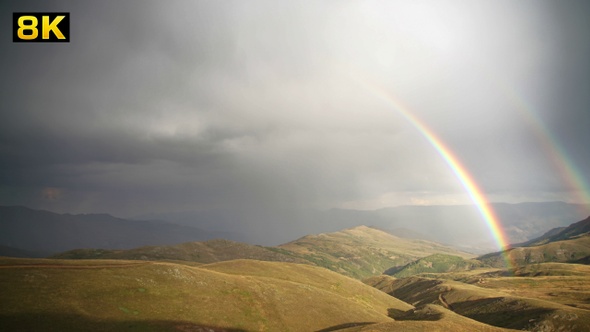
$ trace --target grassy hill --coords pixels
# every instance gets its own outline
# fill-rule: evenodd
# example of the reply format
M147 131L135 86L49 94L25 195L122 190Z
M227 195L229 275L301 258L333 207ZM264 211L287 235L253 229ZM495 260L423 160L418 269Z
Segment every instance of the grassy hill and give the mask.
M307 265L246 260L229 261L196 267L174 263L113 260L0 259L0 330L5 331L266 331L314 331L360 322L389 322L388 310L409 311L411 306L360 282L327 270Z
M540 246L509 249L507 253L517 264L511 270L483 265L469 255L430 241L402 239L374 228L362 226L337 232L307 236L278 247L261 247L225 240L186 243L170 246L150 246L127 250L84 249L67 252L50 259L18 259L0 258L0 331L39 331L121 331L365 331L507 331L511 329L541 332L564 331L583 331L590 323L590 266L578 264L543 263L541 259L579 260L590 244L590 236L581 234L567 240L552 242ZM492 254L484 256L484 262L496 266L504 266L503 257ZM379 275L381 271L396 265L393 276ZM364 284L343 274L359 279L367 277Z
M529 264L534 264L546 262L573 262L581 260L590 255L590 235L582 235L579 237L561 241L551 242L542 245L527 247L518 247L509 249L503 252L491 253L477 258L487 265L498 267L504 267L506 256L513 266L517 266Z
M577 264L561 263L543 263L539 264L532 264L525 266L516 268L506 273L497 273L491 272L472 275L468 282L472 282L481 287L498 290L511 295L539 299L553 302L576 308L590 310L590 266Z
M561 227L552 229L539 237L523 243L514 246L536 246L546 244L552 242L567 240L582 236L590 233L590 216L588 218L572 224L567 227Z
M548 242L550 238L562 232L567 227L559 227L551 229L539 237L521 243L511 244L512 247L518 247L529 246L540 245L544 244Z
M590 266L586 265L567 263L541 263L521 266L509 270L494 268L483 268L467 271L444 273L423 273L418 277L427 277L442 280L452 280L485 288L498 290L506 294L523 297L541 299L583 309L590 310ZM393 290L392 281L398 279L385 275L368 278L365 282L389 293Z
M472 255L458 251L452 248L430 241L400 238L380 230L364 226L360 226L337 232L306 236L278 247L282 249L293 253L318 265L340 273L360 279L378 274L393 266L402 266L419 258L436 253L446 253L468 258Z
M482 262L472 259L465 259L458 256L443 254L435 254L422 258L421 258L402 267L392 268L385 271L384 274L394 276L400 278L425 273L436 273L460 271L470 270L485 266Z
M277 251L267 247L258 246L227 240L210 240L203 242L189 242L176 245L162 246L149 246L126 250L82 249L73 250L52 256L51 258L64 259L115 259L138 260L148 260L155 261L164 260L187 261L203 263L210 263L229 260L240 259L254 259L266 261L291 262L298 263L310 263L303 259Z
M433 332L446 332L450 331L457 332L471 332L475 331L482 332L491 332L516 331L516 330L501 328L488 325L457 314L439 305L435 305L429 304L406 312L393 314L395 321L390 322L362 325L344 329L337 331L346 332L387 332L391 331L420 332L426 331Z
M564 262L585 263L589 260L590 252L590 217L581 221L572 224L564 228L558 228L552 229L540 237L526 242L515 245L511 248L502 252L497 252L488 254L478 257L479 260L486 264L497 267L503 267L507 258L513 266L517 266L547 262Z
M276 247L263 247L225 240L216 240L201 242L192 242L169 246L151 246L125 250L82 249L65 252L51 257L62 259L117 259L140 260L180 260L203 263L209 263L237 259L252 259L270 261L302 263L324 267L336 272L359 279L378 274L393 266L402 266L418 258L441 252L464 257L471 257L471 255L434 242L399 238L383 231L365 226L360 226L338 232L306 236L295 241Z
M526 280L514 277L484 278L480 276L476 284L470 284L449 280L418 277L385 280L371 277L367 282L385 291L393 296L418 307L429 304L438 304L458 314L489 325L520 330L539 331L584 331L586 327L590 326L590 311L548 300L522 296L518 293L511 293L507 287L494 286L493 282L502 283L519 283L526 284L536 280ZM586 286L590 284L587 276L583 281ZM514 287L524 289L522 285Z

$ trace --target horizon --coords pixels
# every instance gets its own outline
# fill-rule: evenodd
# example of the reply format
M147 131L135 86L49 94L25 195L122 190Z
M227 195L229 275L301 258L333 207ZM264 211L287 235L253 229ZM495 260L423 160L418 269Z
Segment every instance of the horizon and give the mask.
M496 1L465 4L455 0L413 2L393 1L293 3L286 1L223 2L143 1L94 3L61 1L37 2L11 2L0 6L4 18L15 12L70 12L70 43L13 43L8 33L1 35L2 100L0 130L0 205L17 205L61 213L106 213L123 218L188 211L248 211L249 217L220 222L225 227L272 229L278 232L301 218L296 213L277 219L273 211L327 211L333 209L372 211L403 206L478 206L484 222L502 245L500 222L486 206L500 203L555 202L579 205L585 215L590 215L590 150L583 144L590 141L590 62L590 4L579 0L565 3Z
M35 238L44 234L54 234L49 237L58 239L63 235L79 232L81 237L92 236L92 230L103 222L105 229L100 233L109 234L115 240L119 231L127 234L129 226L140 234L150 234L154 239L144 244L158 245L163 242L174 243L198 241L220 238L254 245L275 246L309 235L335 232L360 226L372 227L392 233L403 238L422 239L452 246L463 251L479 254L498 251L517 243L522 243L542 235L552 229L568 226L589 217L579 205L560 202L530 202L517 204L499 203L492 206L503 221L506 245L499 247L497 237L482 220L476 205L402 206L373 210L327 209L286 210L278 209L271 211L243 210L177 211L167 213L155 213L126 217L106 212L74 213L35 209L23 206L0 206L7 213L2 223L6 233L2 240L11 247L20 241L29 242L29 237ZM159 236L152 231L155 224L165 225L161 240L156 240ZM15 209L31 210L30 220L17 213ZM184 235L172 235L179 226L184 227ZM272 227L268 226L268 220L281 220ZM73 227L72 221L78 221L84 228ZM130 243L136 243L137 239L128 233ZM51 222L45 224L46 214L55 215L46 220ZM120 221L113 224L112 218ZM129 246L119 242L118 246ZM62 220L59 216L69 217Z
M121 215L105 211L91 211L73 212L65 210L54 210L32 206L23 205L21 204L11 205L1 204L2 207L19 207L33 210L44 211L59 214L81 215L104 214L123 219L138 220L143 220L141 216L156 215L164 215L188 213L212 211L232 211L233 209L192 210L174 210L158 212L147 211L140 214L128 215ZM435 204L429 205L415 204L411 204L388 206L376 208L358 209L342 207L318 208L306 208L302 210L325 212L336 210L366 212L375 212L383 210L400 208L417 207L433 208L442 207L471 207L477 210L477 204L473 203L465 203L463 204ZM573 203L562 201L523 201L521 202L487 202L491 205L508 205L547 204L563 204L583 207L579 211L585 211L590 208L590 204ZM291 207L277 208L276 211L281 211L298 210L297 208ZM249 210L249 208L243 208L243 210ZM239 211L242 209L235 209L235 211Z

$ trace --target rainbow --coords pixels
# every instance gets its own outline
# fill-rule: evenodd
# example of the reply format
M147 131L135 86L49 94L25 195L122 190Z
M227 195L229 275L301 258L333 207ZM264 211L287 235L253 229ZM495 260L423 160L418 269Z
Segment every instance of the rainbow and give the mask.
M542 121L532 111L533 107L523 98L512 89L507 88L497 80L493 80L504 94L505 94L514 107L527 122L548 158L552 163L557 172L561 178L575 196L574 201L581 204L580 211L584 216L590 214L590 191L587 182L575 165L567 156L564 149L558 144L558 140L554 137Z
M500 251L503 251L509 248L509 244L499 219L488 202L483 192L478 186L474 179L447 145L422 121L411 112L409 107L404 104L401 100L394 95L375 85L372 85L363 80L359 80L366 88L396 110L416 129L420 132L435 149L449 166L469 195L471 199L477 207L493 236ZM507 268L511 268L512 266L506 254L504 256Z

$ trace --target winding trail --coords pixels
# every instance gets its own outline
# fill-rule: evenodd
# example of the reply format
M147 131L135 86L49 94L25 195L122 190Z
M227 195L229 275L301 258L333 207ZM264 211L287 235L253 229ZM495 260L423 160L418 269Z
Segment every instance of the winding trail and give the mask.
M442 294L441 292L438 297L439 301L443 304L444 307L452 311L454 311L453 310L452 306L448 303Z

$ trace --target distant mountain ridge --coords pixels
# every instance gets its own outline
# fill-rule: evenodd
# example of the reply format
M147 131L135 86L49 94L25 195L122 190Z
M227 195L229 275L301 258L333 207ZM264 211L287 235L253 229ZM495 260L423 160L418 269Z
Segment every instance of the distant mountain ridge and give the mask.
M476 205L442 205L420 206L413 205L390 207L374 210L359 210L335 208L327 210L287 208L281 209L262 209L258 208L193 211L147 214L137 219L156 219L195 227L206 230L232 230L240 235L233 240L243 242L271 246L275 246L309 234L328 233L363 225L374 226L402 237L423 239L451 245L461 250L481 254L496 250L496 242ZM581 211L587 211L590 207L562 202L528 202L515 204L501 203L490 203L491 207L500 221L510 243L524 242L541 235L548 229L567 226L574 220L580 220L587 216Z
M12 257L25 258L40 258L45 256L43 253L33 252L16 248L11 247L2 245L0 245L0 256Z
M220 239L201 242L188 242L174 245L160 246L147 246L124 250L86 249L77 249L54 255L50 258L61 259L112 259L135 260L158 261L164 260L173 261L185 261L205 264L238 259L250 259L264 261L268 261L298 263L311 263L308 261L282 252L270 247L257 246L233 241Z
M0 206L0 244L18 249L48 254L82 248L105 248L109 249L132 248L148 245L161 245L221 238L248 243L275 246L309 234L326 233L362 225L374 226L402 237L423 239L451 245L461 250L479 254L490 252L496 248L495 242L475 206L468 205L450 206L401 206L368 211L337 209L326 210L280 209L267 211L254 208L247 210L224 210L183 212L145 215L138 219L117 218L106 214L61 214L22 207L10 207ZM540 230L566 226L573 220L580 220L583 216L578 215L583 206L559 202L512 204L496 203L492 205L512 243L523 242L543 234ZM82 223L71 224L74 220L86 221L108 220L117 226L107 224L104 228L93 226L86 230ZM9 210L26 210L17 218L11 218ZM140 229L134 228L140 225L153 225ZM157 234L149 234L151 230L157 230ZM22 227L18 224L26 224L31 227ZM116 234L106 234L113 229ZM278 226L275 220L282 220Z
M502 252L497 252L488 254L478 257L479 260L492 266L503 266L506 259L516 266L520 265L547 262L572 262L583 263L588 261L590 254L590 217L563 228L553 229L547 232L542 236L527 242L515 245L511 248Z
M360 223L377 227L407 238L421 238L428 237L431 241L448 244L465 251L481 254L495 249L482 250L490 245L486 239L492 236L473 206L406 206L370 211L361 211L336 209L325 211L294 211L281 215L279 210L269 214L263 211L258 214L247 216L222 215L218 220L215 214L195 216L189 213L172 222L130 220L111 216L107 214L60 214L21 207L0 207L0 245L24 252L32 252L37 257L75 249L91 248L114 249L128 249L146 246L159 246L221 238L248 243L256 242L240 240L245 226L249 226L248 232L256 231L257 237L265 237L266 242L275 242L283 238L289 237L285 242L309 234L328 233L355 227ZM580 206L559 202L546 203L493 204L507 233L513 234L512 238L526 238L531 234L542 234L539 230L568 225L562 220L576 214ZM280 218L283 224L270 226L249 223L254 218ZM202 216L207 223L204 228L192 227L199 224ZM553 236L562 231L557 229L544 236ZM323 229L319 232L303 232L310 229ZM212 229L225 229L233 232L212 231ZM187 221L182 224L173 223Z
M207 232L191 226L173 224L167 222L127 220L106 214L84 214L78 215L53 213L48 211L36 210L18 206L0 206L0 245L24 251L31 251L46 255L73 249L86 248L96 248L125 249L148 245L155 245L174 244L183 242L204 240L216 237L224 237L224 233L216 233Z
M535 246L557 241L568 240L586 234L590 233L590 217L572 224L566 227L561 227L552 229L547 232L541 236L523 243L512 245L515 246L521 247L528 246Z

